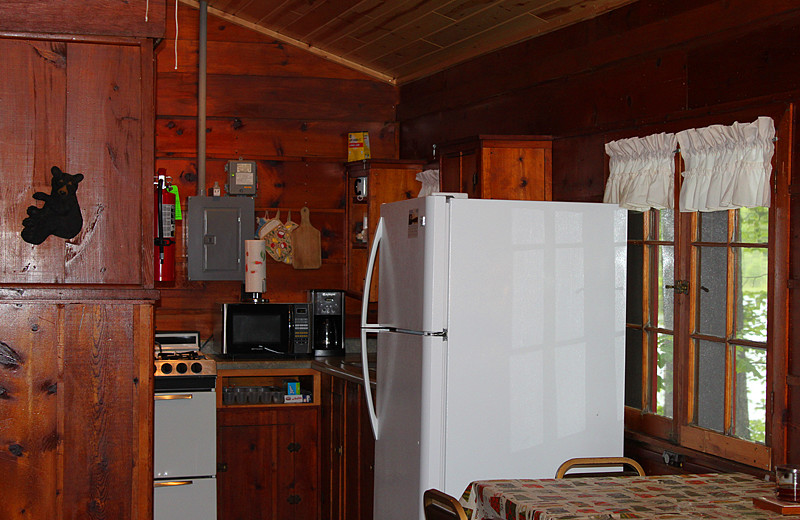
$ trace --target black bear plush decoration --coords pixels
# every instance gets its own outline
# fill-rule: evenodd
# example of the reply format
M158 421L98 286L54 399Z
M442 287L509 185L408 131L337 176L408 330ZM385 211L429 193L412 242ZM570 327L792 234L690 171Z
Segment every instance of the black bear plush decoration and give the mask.
M44 201L43 207L31 206L27 208L28 217L22 221L23 227L21 235L26 242L37 245L43 243L50 234L65 239L70 239L76 236L82 228L83 220L76 193L79 184L85 177L81 174L70 174L62 172L56 165L51 168L52 175L51 184L51 193L36 192L32 195L34 199Z

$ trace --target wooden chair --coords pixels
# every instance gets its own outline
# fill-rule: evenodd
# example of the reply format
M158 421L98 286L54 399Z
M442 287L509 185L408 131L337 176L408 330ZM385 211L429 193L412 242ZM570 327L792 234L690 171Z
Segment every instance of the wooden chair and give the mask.
M447 494L436 489L430 489L424 492L423 501L425 520L467 520L467 515L457 499Z
M626 457L589 457L587 458L576 458L570 459L561 464L557 470L555 478L560 479L564 478L568 470L574 467L599 467L620 466L623 468L628 465L635 470L639 476L645 476L644 470L640 464L634 460Z

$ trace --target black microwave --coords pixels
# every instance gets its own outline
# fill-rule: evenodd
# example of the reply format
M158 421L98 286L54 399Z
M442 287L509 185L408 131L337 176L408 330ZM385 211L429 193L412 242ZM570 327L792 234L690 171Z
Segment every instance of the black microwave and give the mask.
M311 329L310 303L224 303L219 305L220 316L215 327L215 342L222 355L233 358L297 357L308 356L312 354L310 343Z

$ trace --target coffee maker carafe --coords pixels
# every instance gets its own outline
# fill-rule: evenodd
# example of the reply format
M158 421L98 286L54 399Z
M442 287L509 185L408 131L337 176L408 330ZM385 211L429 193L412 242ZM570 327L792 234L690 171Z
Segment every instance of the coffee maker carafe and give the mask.
M344 355L344 291L328 290L310 290L309 295L309 300L311 304L313 339L313 351L315 356L321 356Z

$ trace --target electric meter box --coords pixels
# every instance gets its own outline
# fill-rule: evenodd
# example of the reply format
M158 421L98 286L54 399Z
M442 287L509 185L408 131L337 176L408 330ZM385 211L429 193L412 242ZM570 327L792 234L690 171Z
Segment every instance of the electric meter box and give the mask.
M254 200L250 197L215 197L196 196L187 198L187 217L186 215L188 280L244 280L244 240L254 239Z
M257 170L255 161L232 160L227 162L225 169L228 175L227 179L226 188L227 193L231 195L256 195L257 191Z

